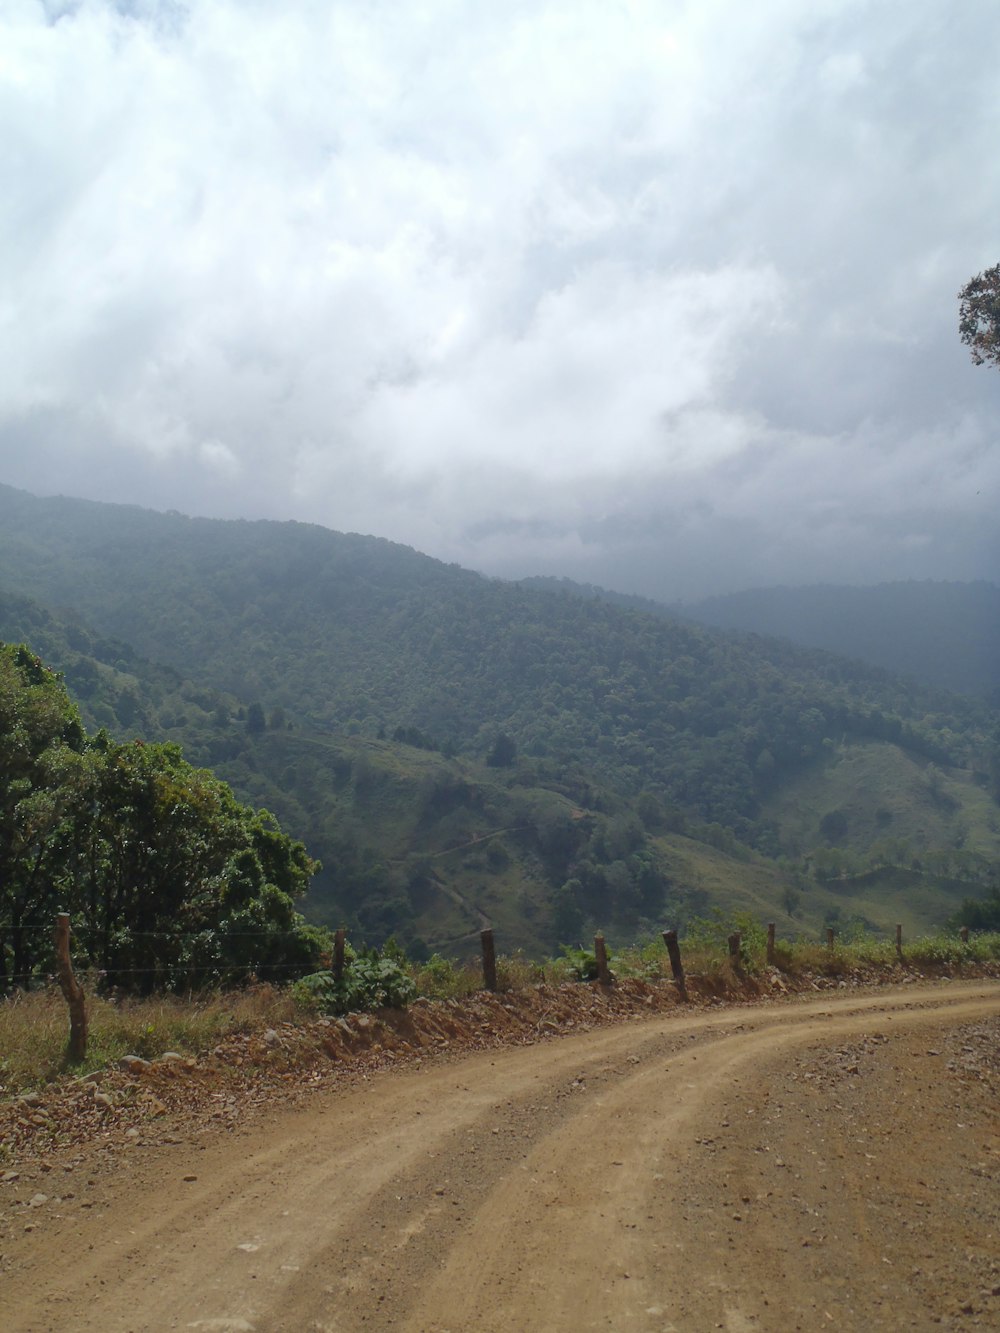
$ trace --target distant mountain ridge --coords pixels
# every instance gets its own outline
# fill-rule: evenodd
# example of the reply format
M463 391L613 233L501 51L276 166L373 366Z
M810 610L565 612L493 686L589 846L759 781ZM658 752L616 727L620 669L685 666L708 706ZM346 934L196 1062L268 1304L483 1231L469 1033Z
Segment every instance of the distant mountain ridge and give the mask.
M510 939L531 949L579 937L583 920L628 933L722 896L738 902L751 882L758 902L792 902L819 846L826 876L867 865L871 831L840 785L824 776L850 751L897 789L903 772L909 794L882 809L898 849L932 850L927 835L979 858L957 866L962 875L983 876L982 858L1000 855L990 791L1000 780L996 718L983 702L900 681L886 670L780 640L703 627L656 604L563 582L492 580L390 542L298 523L209 520L68 499L42 500L0 485L0 638L25 638L62 670L94 720L117 734L178 741L192 762L213 767L247 801L268 806L323 864L315 908L327 923L356 922L372 939L393 933L447 947L488 919L502 921ZM840 910L833 890L810 887L810 913ZM806 814L790 812L798 783L812 774ZM836 858L822 829L844 824L846 843ZM873 899L864 915L884 921Z
M673 612L717 628L769 635L871 662L888 670L942 688L1000 699L1000 587L990 582L950 582L910 581L886 583L868 587L825 585L755 589L713 597L697 603L670 607Z
M723 594L692 603L666 603L564 578L536 576L520 580L524 586L607 602L650 614L726 630L778 638L860 661L936 688L983 696L1000 703L1000 587L990 582L900 581L867 586L837 585L779 586Z

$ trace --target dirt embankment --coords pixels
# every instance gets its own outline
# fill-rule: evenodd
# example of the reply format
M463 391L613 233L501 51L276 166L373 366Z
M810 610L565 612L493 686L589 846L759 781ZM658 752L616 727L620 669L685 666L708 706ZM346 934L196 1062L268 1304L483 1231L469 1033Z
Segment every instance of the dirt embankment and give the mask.
M265 1031L233 1035L197 1058L175 1053L150 1061L133 1058L80 1079L68 1077L42 1091L0 1103L0 1172L71 1147L115 1149L139 1128L148 1137L179 1117L186 1122L233 1125L276 1098L288 1104L332 1081L341 1084L403 1061L417 1061L506 1046L519 1046L677 1009L682 1003L673 983L622 979L609 988L591 984L541 985L495 995L483 991L457 999L415 1001L408 1009L284 1024ZM714 978L688 976L687 993L693 1008L759 1002L801 994L916 983L928 975L899 964L890 968L856 967L841 976L791 975L769 968L759 978L736 974L726 968ZM1000 967L941 970L937 975L1000 975Z
M505 997L478 997L459 1024L454 1006L419 1006L396 1026L378 1018L324 1032L357 1054L331 1060L318 1033L314 1067L293 1059L293 1036L277 1032L240 1048L247 1063L272 1052L263 1073L222 1073L209 1062L110 1076L87 1143L52 1147L45 1161L25 1160L0 1195L0 1324L7 1330L246 1330L261 1333L399 1328L413 1331L606 1329L669 1330L917 1329L1000 1326L1000 1067L1000 984L954 980L871 991L849 987L769 1002L660 1009L639 984L610 998L585 987L564 1001L561 987L536 996L533 1020L504 1011ZM134 1124L101 1127L124 1088L133 1086ZM140 1112L146 1095L158 1097L163 1111Z

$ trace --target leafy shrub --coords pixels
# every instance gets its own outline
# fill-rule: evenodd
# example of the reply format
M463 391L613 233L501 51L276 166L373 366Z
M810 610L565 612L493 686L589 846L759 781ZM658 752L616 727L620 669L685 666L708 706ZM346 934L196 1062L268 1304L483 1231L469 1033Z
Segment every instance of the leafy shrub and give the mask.
M577 981L592 981L597 979L598 975L597 959L594 953L583 948L566 945L561 945L561 951L567 961L569 973ZM610 961L610 949L608 955Z
M621 976L633 977L646 981L657 981L669 972L668 954L661 938L655 938L641 944L635 944L628 948L617 952L616 973Z
M331 971L308 975L295 984L297 996L328 1013L341 1014L385 1008L403 1008L416 997L417 989L399 957L390 956L373 949L356 953L346 961L341 980L336 982ZM405 957L397 947L390 952Z

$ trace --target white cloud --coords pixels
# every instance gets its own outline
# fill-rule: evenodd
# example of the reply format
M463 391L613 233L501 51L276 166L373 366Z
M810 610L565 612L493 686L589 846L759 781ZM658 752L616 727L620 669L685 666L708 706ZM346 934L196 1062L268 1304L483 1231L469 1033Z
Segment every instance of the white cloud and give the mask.
M223 442L218 440L203 441L199 448L199 457L205 466L225 479L235 479L241 471L239 460L233 450Z
M738 7L724 0L599 2L431 0L417 8L351 1L48 4L17 0L0 15L0 164L0 479L43 491L54 488L205 513L300 517L399 538L444 556L498 569L557 568L602 577L726 583L853 569L858 578L920 568L947 576L997 563L968 495L997 495L995 428L1000 379L970 369L954 334L955 290L971 273L996 261L993 224L1000 169L992 143L1000 101L993 57L1000 21L991 7L783 0Z

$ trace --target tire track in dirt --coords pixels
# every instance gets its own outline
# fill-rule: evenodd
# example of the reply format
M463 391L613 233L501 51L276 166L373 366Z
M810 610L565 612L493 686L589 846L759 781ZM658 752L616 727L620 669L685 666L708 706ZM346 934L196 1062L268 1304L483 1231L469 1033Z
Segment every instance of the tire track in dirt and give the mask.
M761 1148L761 1117L792 1060L875 1029L896 1038L1000 1013L1000 985L963 983L658 1017L515 1050L475 1054L448 1064L389 1073L290 1113L272 1115L239 1133L151 1150L116 1178L95 1181L93 1199L68 1201L59 1217L14 1240L4 1261L0 1322L6 1330L252 1330L256 1333L402 1328L431 1331L597 1328L673 1329L830 1327L809 1321L815 1282L792 1210L756 1198L777 1170ZM842 1194L833 1220L845 1263L867 1273L872 1240L865 1193L828 1167ZM843 1302L815 1317L864 1328Z
M443 1272L433 1281L405 1326L412 1329L521 1328L527 1311L533 1328L671 1328L678 1317L682 1328L799 1327L785 1300L785 1323L775 1305L765 1309L756 1293L758 1275L729 1262L730 1237L719 1234L719 1205L729 1209L729 1221L744 1221L746 1194L720 1187L682 1191L680 1177L692 1175L690 1146L703 1133L707 1106L726 1106L740 1084L742 1097L762 1098L772 1081L767 1068L801 1046L866 1032L884 1008L875 1003L852 1015L840 1012L847 1006L809 1005L824 1016L741 1031L697 1044L660 1062L666 1052L648 1051L640 1069L602 1094L559 1136L545 1138L531 1155L525 1174L510 1173L449 1255ZM885 1015L899 1029L941 1024L940 1011L909 1004L884 1007ZM790 1261L803 1233L798 1229L775 1242L781 1262L773 1268L772 1301L788 1291ZM981 1016L984 1002L980 997L948 1006L947 1024ZM703 1209L712 1225L676 1226L683 1206ZM865 1239L844 1226L845 1236L857 1252L852 1266L863 1271ZM856 1210L865 1192L844 1190ZM724 1262L733 1272L720 1282ZM991 1009L1000 1007L994 992Z

